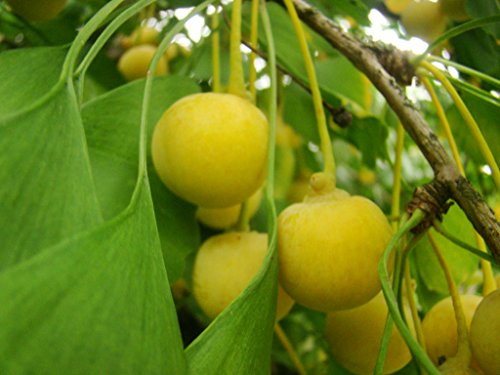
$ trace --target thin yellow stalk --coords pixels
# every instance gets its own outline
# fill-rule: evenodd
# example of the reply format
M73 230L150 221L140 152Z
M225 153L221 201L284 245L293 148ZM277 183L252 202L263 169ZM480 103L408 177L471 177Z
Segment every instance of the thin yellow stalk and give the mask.
M249 88L252 101L255 102L256 100L256 89L255 85L256 77L256 70L254 65L256 54L254 51L257 47L258 33L258 18L259 4L260 0L252 0L251 15L251 24L250 39L249 43L252 50L249 57Z
M211 18L212 34L212 40L211 38L212 46L212 76L213 74L212 91L215 92L221 92L220 67L220 43L219 20L219 14L216 6L214 13Z
M472 115L463 101L451 83L441 71L430 63L426 61L422 61L421 66L431 72L438 81L440 81L452 99L468 126L485 160L489 165L492 171L493 179L498 190L500 191L500 170L488 145L482 134L480 129Z
M423 349L426 350L425 340L419 315L413 290L412 282L408 260L406 260L405 268L404 273L404 279L406 287L406 298L408 302L410 309L415 330L418 342Z
M245 98L247 97L245 87L243 71L242 60L240 47L241 43L241 14L242 0L234 0L233 3L231 23L230 44L230 73L228 91L230 93Z
M308 375L298 355L294 349L288 338L286 334L278 323L275 326L275 332L282 345L289 355L290 359L300 375Z
M397 133L395 153L395 159L393 169L393 183L392 194L391 213L391 217L395 218L399 217L400 211L400 205L401 183L401 176L402 154L404 142L404 130L400 122L397 126ZM396 220L391 223L395 231L398 227L398 221Z
M420 77L422 82L426 88L431 97L433 104L436 109L438 117L442 126L451 149L454 158L458 168L461 174L465 176L465 172L462 164L460 160L458 149L445 113L443 108L436 94L436 93L427 77Z
M423 83L430 95L433 103L437 111L438 116L451 148L454 159L459 170L462 175L465 176L464 168L459 156L455 140L445 113L441 104L429 80L425 77L420 77ZM496 286L491 265L488 261L481 259L480 262L483 275L483 294L486 295L495 290ZM486 252L486 247L484 241L480 235L476 232L475 234L477 246L480 250Z
M312 96L320 139L320 145L324 160L324 171L327 176L332 179L334 187L336 182L335 162L333 152L332 145L328 131L325 115L318 83L312 59L308 47L305 34L301 23L293 4L291 0L284 0L284 2L289 14L297 36L300 46L301 52L303 56L311 90Z
M428 238L436 256L438 259L440 266L444 273L448 286L455 314L455 318L457 323L457 353L455 357L456 358L466 365L469 366L472 356L471 350L468 338L468 329L459 292L444 258L441 253L438 246L430 232L428 232Z

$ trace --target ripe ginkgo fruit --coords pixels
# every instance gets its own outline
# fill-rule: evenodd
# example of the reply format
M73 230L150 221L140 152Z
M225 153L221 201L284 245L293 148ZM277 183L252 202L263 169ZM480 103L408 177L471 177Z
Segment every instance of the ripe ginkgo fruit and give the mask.
M29 21L45 21L54 18L65 6L68 0L35 0L37 1L29 0L7 0L8 4L10 5L14 12L25 19Z
M379 260L392 234L392 230L384 214L376 204L362 196L352 196L340 189L334 189L326 193L322 191L326 178L323 173L316 173L311 178L312 191L302 203L293 204L285 209L278 217L278 241L281 284L295 301L312 309L323 311L349 309L366 303L380 291L381 287L377 270Z
M196 256L193 271L193 293L198 304L208 317L213 319L225 309L247 287L262 265L267 252L267 234L255 232L229 232L211 237L203 243ZM277 301L276 319L279 320L287 314L295 302L279 287Z
M393 13L398 15L402 13L409 4L410 4L411 0L384 0L384 3L389 11Z
M373 373L381 345L381 341L386 321L388 310L383 294L380 293L375 297L361 306L348 310L329 312L326 317L325 336L331 350L332 355L339 364L355 374L363 375ZM383 372L385 374L396 372L407 364L411 359L411 354L405 342L397 328L393 325ZM407 317L411 316L408 308L406 312ZM411 330L414 326L410 325Z
M142 78L146 76L152 59L158 47L147 44L140 45L134 46L127 50L121 57L118 63L118 69L128 82L137 79ZM163 56L161 56L154 73L157 76L167 74L167 63Z
M133 31L129 36L122 38L121 43L123 48L129 48L133 46L146 44L153 45L157 45L158 43L159 31L153 27L147 26L140 26Z
M180 197L199 206L209 208L222 208L241 203L251 196L262 184L265 177L267 153L268 125L266 118L258 108L248 101L232 94L214 93L202 93L184 97L172 105L163 115L155 127L152 143L152 155L155 168L160 178L167 187Z
M442 12L449 18L455 21L467 21L470 17L467 12L465 6L465 0L441 0L439 1L441 8Z
M470 331L470 341L472 352L476 362L486 375L496 375L500 374L500 289L497 290L487 295L481 302L477 308L471 322Z
M456 318L451 297L447 297L437 303L428 311L423 320L422 327L425 339L426 349L431 360L437 365L443 364L447 360L456 356L457 352L458 339ZM475 311L482 299L480 296L468 294L460 297L467 326L470 326L471 321Z
M432 41L444 31L446 27L446 18L442 12L439 3L428 0L412 0L410 4L405 9L401 15L401 22L403 26L408 34L419 37L428 42Z
M240 215L242 204L238 204L224 208L212 208L198 207L196 214L198 221L207 226L214 229L226 229L236 224ZM246 209L247 211L246 215L250 218L256 213L260 205L262 198L262 189L258 189L248 200Z

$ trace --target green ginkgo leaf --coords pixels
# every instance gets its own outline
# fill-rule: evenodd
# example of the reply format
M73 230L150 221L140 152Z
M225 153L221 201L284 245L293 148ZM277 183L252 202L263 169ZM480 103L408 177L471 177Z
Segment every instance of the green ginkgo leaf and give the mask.
M19 88L27 81L27 70L36 71L38 75L32 75L28 89L11 94L3 88L0 92L2 98L13 97L23 108L16 111L10 99L6 100L9 111L0 116L0 213L0 236L2 243L0 250L0 271L36 254L45 247L53 245L68 237L99 224L101 219L91 174L80 115L72 83L56 80L53 65L46 62L53 55L55 64L62 63L61 50L56 48L22 49L0 57L0 67L7 60L11 70L0 69L0 82L8 82L7 88L13 87L19 70Z
M23 374L49 375L58 374L84 375L93 374L155 374L185 374L186 367L178 323L162 259L147 180L143 178L131 204L121 215L93 230L71 238L0 274L0 373L12 375Z
M138 155L139 129L144 81L140 80L120 87L87 103L82 109L82 113L89 149L89 153L99 201L105 218L111 218L127 206L136 181ZM150 181L156 216L167 272L172 283L182 275L185 257L199 246L198 226L195 220L195 207L177 197L167 189L157 176L152 164L149 169ZM177 100L187 95L199 92L199 87L191 80L178 76L167 76L155 79L152 92L149 115L148 137L150 141L154 126L166 109Z
M264 375L270 373L270 365L273 329L275 321L275 313L277 293L277 255L274 242L261 269L252 282L232 304L222 312L186 350L190 375L224 375L241 374Z

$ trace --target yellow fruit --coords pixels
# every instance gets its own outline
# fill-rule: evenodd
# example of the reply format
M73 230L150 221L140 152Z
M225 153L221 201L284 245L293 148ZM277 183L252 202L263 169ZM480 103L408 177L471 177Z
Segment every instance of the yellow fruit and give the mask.
M45 21L54 18L65 6L68 0L8 0L8 2L14 12L23 18L29 21Z
M326 311L349 309L364 304L376 295L381 288L377 270L379 260L392 234L388 221L378 206L364 197L352 196L339 188L327 193L309 194L302 203L296 203L286 208L280 215L278 221L278 239L280 274L280 280L283 287L295 301L315 310ZM311 177L312 190L316 192L321 189L323 174L317 173Z
M343 367L356 374L372 374L374 369L380 348L381 341L386 321L388 310L383 294L379 294L364 305L348 310L331 312L327 314L325 330L325 335L331 349L332 355ZM411 354L397 328L393 326L383 373L387 374L395 372L405 366L411 359ZM407 316L411 316L408 309Z
M158 41L159 31L153 27L143 26L134 30L130 36L122 38L121 44L125 48L130 48L130 47L144 44L157 45Z
M241 204L237 204L226 208L210 208L198 207L196 214L197 219L203 224L214 229L225 229L237 224L241 209ZM252 217L257 211L260 205L262 197L262 189L258 189L248 200L247 205L247 213L248 217Z
M425 316L422 323L422 327L425 339L427 352L432 361L438 365L455 356L457 352L457 326L453 307L451 297L448 297L435 304L428 312ZM469 327L473 315L482 298L475 295L462 295L461 300L466 321Z
M439 3L428 0L423 0L419 1L413 0L406 8L401 15L401 22L407 33L411 35L419 37L428 42L430 42L442 33L443 33L446 27L446 19L441 10Z
M196 301L207 316L213 319L225 309L248 285L260 268L267 252L267 234L254 232L228 232L210 238L203 243L196 256L193 272L193 291ZM278 291L276 319L280 319L288 313L294 302L279 286Z
M365 185L373 185L376 181L377 177L373 171L365 167L363 167L359 170L358 174L358 178L361 183Z
M393 13L398 15L402 13L409 4L410 4L411 0L384 0L384 3L389 11Z
M476 362L486 375L496 375L500 374L500 290L498 289L485 297L479 305L473 317L470 328L470 341L472 352Z
M268 128L267 120L260 110L248 101L235 95L218 93L204 93L187 96L173 104L163 115L157 124L153 134L152 147L152 155L155 168L161 179L167 187L182 198L201 207L214 208L228 207L242 202L252 195L263 183L267 156Z
M449 18L455 21L467 21L470 17L467 12L465 6L465 0L441 0L439 1L443 15L444 14Z
M128 82L129 81L145 77L149 68L149 65L157 49L156 46L145 44L135 46L126 51L121 57L118 63L118 69ZM161 56L155 72L156 76L167 74L167 66L164 58Z

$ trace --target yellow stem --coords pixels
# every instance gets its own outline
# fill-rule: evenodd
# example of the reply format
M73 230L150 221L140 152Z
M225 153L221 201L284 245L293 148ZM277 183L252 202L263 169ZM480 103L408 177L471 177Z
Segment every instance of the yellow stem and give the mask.
M398 121L397 130L397 135L395 153L395 160L393 170L393 181L392 196L391 213L391 217L399 217L400 209L401 178L401 174L402 154L404 142L404 130L401 124ZM395 231L398 227L398 221L396 220L391 223Z
M485 160L489 165L492 171L493 179L498 190L500 191L500 170L490 149L485 139L484 138L478 125L463 101L453 86L444 74L437 68L427 61L422 61L421 64L424 68L431 72L438 81L440 81L452 99L468 126Z
M256 89L255 85L256 77L256 70L254 65L256 54L253 50L257 48L258 32L258 18L259 4L260 0L252 0L251 15L251 24L250 39L249 43L252 48L249 58L249 88L252 101L255 102L256 100Z
M242 0L234 0L233 3L231 23L230 44L230 73L228 91L230 93L245 98L247 97L245 87L241 53L240 49L241 41L241 14Z
M241 205L238 220L234 227L235 230L243 232L248 232L250 229L250 222L251 216L250 218L248 206L249 199L246 199Z
M216 5L214 13L211 20L212 32L212 76L213 74L212 91L215 92L221 92L220 67L220 43L219 20L219 15L218 10Z
M423 83L430 95L433 103L435 107L442 126L452 151L454 159L459 170L462 175L465 176L464 168L459 156L455 140L445 113L441 104L428 78L424 77L420 77ZM483 273L483 296L488 294L496 289L496 285L493 274L491 264L487 261L481 258L480 262ZM487 252L484 241L480 235L476 232L475 234L477 246L480 250Z
M406 260L405 268L404 273L404 278L406 286L406 297L409 304L410 309L412 316L413 323L415 330L418 342L423 349L426 350L425 340L419 315L414 294L408 260Z
M457 353L455 357L467 366L469 366L472 356L468 336L468 329L459 292L444 258L441 253L438 246L430 232L428 232L428 238L441 267L445 275L451 297L457 325Z
M312 59L308 47L304 31L301 23L294 6L291 0L283 0L286 6L296 33L304 60L311 90L321 145L320 145L324 160L324 171L327 176L333 180L333 187L336 184L335 163L333 152L332 145L328 131L325 115L318 83Z
M492 268L491 263L486 260L481 258L480 262L483 275L483 296L486 296L497 289L497 287ZM486 246L484 241L482 237L476 232L476 239L478 248L483 252L487 252Z
M299 357L295 351L288 338L283 330L278 323L275 326L275 332L282 345L285 349L289 355L290 359L300 375L308 375Z
M436 93L427 77L420 77L422 82L426 88L431 97L433 104L436 109L438 117L442 126L451 149L454 159L461 174L465 177L465 172L462 164L460 160L458 149L445 113L443 108L436 94Z

